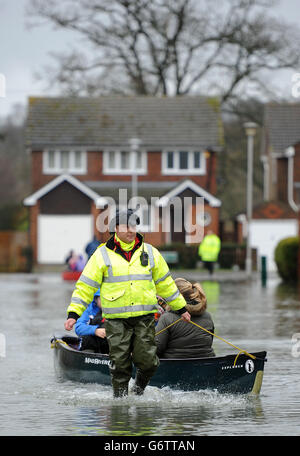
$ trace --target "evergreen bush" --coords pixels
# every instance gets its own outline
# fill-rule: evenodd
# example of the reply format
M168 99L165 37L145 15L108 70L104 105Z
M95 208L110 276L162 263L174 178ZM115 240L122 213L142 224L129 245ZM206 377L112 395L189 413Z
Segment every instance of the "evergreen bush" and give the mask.
M158 250L162 252L165 251L174 251L178 252L178 264L174 265L169 265L173 269L177 268L182 269L194 269L196 266L198 260L199 262L198 251L198 246L194 244L174 243L163 245L158 247Z
M274 257L280 277L287 282L296 282L298 275L298 257L299 241L299 237L289 237L281 240L277 245L275 251Z

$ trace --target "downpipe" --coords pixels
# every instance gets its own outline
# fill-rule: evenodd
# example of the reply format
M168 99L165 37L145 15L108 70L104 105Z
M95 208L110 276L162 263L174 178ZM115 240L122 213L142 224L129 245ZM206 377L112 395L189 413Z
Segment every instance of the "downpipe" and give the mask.
M299 212L299 208L298 206L295 202L294 200L293 189L294 178L293 174L294 166L294 158L295 152L294 147L288 147L285 151L285 156L287 157L288 161L288 202L290 206L295 212Z

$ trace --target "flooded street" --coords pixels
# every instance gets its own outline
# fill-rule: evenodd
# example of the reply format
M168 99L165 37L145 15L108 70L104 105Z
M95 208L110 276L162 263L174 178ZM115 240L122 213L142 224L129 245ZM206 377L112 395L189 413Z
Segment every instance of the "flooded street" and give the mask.
M279 278L269 279L265 288L258 280L251 283L221 282L202 282L208 297L208 309L214 318L216 334L248 352L267 350L267 360L260 397L219 394L213 391L185 392L147 387L144 397L129 396L123 399L113 399L111 387L92 384L81 384L69 381L59 382L53 369L53 352L50 346L51 335L64 333L63 323L74 284L61 281L60 274L0 274L0 321L1 340L6 342L5 355L0 357L0 435L19 436L68 436L91 435L114 436L203 436L230 436L283 435L294 436L300 434L300 348L296 345L300 337L300 292L294 287L281 284ZM234 348L215 338L214 348L217 355L235 353Z

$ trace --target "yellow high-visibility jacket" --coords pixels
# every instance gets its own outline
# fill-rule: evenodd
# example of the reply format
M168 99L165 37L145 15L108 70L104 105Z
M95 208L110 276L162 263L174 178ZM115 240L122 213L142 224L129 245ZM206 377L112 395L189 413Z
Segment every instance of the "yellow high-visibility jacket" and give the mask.
M217 261L221 246L221 242L219 237L214 234L210 234L205 236L203 240L199 246L198 253L202 260L203 261L209 262L213 262Z
M149 244L143 242L141 246L134 252L129 262L119 254L109 248L105 244L98 247L87 263L77 283L67 310L69 315L74 313L80 316L92 300L96 290L100 287L100 293L102 312L103 317L107 319L135 317L157 312L157 300L156 295L163 297L174 311L183 309L186 303L170 274L168 265L158 250ZM143 248L148 254L148 266L142 266L140 259Z

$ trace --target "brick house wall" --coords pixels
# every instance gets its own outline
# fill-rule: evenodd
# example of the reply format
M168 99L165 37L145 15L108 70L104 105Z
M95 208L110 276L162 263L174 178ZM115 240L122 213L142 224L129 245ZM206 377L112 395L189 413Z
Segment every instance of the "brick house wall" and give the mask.
M282 202L287 202L288 200L288 162L287 158L278 158L277 161L277 178L276 195L276 199L277 199Z
M91 151L87 150L87 174L77 174L76 178L81 181L122 181L127 182L131 180L131 176L127 175L103 174L103 151ZM167 181L176 182L186 178L186 174L166 175L163 174L161 165L162 161L160 151L148 151L147 156L147 174L138 176L138 181ZM188 177L211 194L215 195L217 190L216 177L216 155L214 152L206 153L206 174L202 175L189 175ZM58 174L43 174L43 150L32 151L31 158L31 169L32 191L34 192L54 179Z
M147 154L147 172L138 176L138 181L147 183L143 189L147 198L156 192L166 192L188 179L201 188L195 188L194 196L204 190L209 201L216 201L217 184L216 179L217 153L214 150L222 150L222 134L218 109L202 97L180 97L176 98L136 97L105 97L101 100L81 98L48 98L30 97L29 102L29 126L26 144L31 151L31 171L32 193L37 195L38 200L34 207L30 205L30 197L26 197L30 213L30 237L34 252L34 257L37 261L38 228L44 220L50 227L50 216L71 215L91 215L94 222L94 233L100 241L105 241L110 233L99 232L97 228L97 219L103 209L96 207L99 202L98 196L109 197L118 187L113 185L116 181L121 188L123 182L129 186L132 179L131 174L104 174L103 169L106 148L115 149L112 144L123 145L128 149L128 139L138 136L144 145L143 149ZM55 150L65 148L67 150L76 145L86 152L86 172L82 174L70 172L71 176L66 172L66 181L56 187L46 185L64 176L64 172L50 174L44 173L43 166L44 147ZM199 148L205 151L205 171L204 175L186 173L163 174L163 151L174 143L174 151ZM160 229L150 233L143 233L146 241L158 246L164 244L169 233L162 232L161 228L162 224L161 217L156 217ZM211 207L208 203L205 210L211 215L212 223L210 227L218 234L219 228L219 207ZM119 114L123 112L132 113L125 121Z

